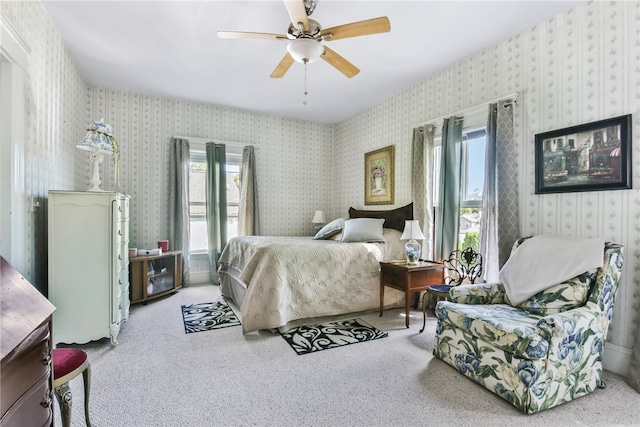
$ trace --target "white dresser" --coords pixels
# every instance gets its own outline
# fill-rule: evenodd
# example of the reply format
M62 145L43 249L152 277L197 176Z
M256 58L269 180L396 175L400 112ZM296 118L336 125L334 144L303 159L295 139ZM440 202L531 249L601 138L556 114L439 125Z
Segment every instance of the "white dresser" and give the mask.
M49 191L48 206L48 298L56 308L53 317L53 343L82 343L107 337L116 345L121 325L129 316L128 244L129 238L129 196L114 192Z

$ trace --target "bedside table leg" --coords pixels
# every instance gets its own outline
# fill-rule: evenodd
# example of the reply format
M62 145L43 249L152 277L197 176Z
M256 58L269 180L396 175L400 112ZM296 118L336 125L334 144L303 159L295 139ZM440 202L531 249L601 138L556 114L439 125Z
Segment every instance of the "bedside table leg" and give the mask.
M426 305L428 301L429 292L428 291L424 293L422 303L423 321L423 325L419 332L421 333L425 330L426 324Z
M380 312L379 317L382 317L383 313L384 297L384 285L381 277L380 290Z
M407 291L405 294L405 301L406 321L406 327L409 328L410 312L410 306L411 292Z

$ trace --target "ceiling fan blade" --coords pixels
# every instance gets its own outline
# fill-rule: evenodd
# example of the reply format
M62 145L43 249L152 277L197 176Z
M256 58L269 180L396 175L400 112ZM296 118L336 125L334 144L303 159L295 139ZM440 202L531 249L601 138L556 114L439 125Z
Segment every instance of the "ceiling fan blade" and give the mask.
M328 34L332 34L332 36L325 39L327 41L331 41L339 39L382 33L390 31L390 23L388 18L385 16L367 20L355 22L334 27L323 29L319 34L321 37Z
M304 0L284 0L285 4L291 20L292 24L297 27L300 22L303 26L305 31L309 31L309 24L307 15L306 10L304 4Z
M323 46L325 50L324 54L320 57L345 75L350 78L358 74L361 71L351 63L331 49L325 46Z
M273 78L282 78L294 62L293 58L288 52L280 62L271 74L270 77Z
M281 40L287 40L287 35L267 33L251 32L229 31L217 31L218 38L229 39L258 39Z

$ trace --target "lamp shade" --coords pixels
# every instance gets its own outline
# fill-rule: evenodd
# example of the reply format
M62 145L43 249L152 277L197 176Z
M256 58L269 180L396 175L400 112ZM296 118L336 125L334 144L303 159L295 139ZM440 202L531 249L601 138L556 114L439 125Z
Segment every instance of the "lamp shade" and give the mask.
M312 223L317 224L323 224L326 222L324 212L321 210L316 210L312 220Z
M420 228L418 220L405 220L405 225L402 236L401 235L401 240L407 240L412 239L421 240L426 239L422 232Z
M105 123L101 117L100 121L92 121L87 129L87 133L83 140L75 147L87 151L97 151L103 154L113 154L114 152L112 132L111 126Z
M287 47L287 49L295 61L302 63L310 63L315 61L324 53L324 49L320 42L313 39L305 38L301 38L290 41Z

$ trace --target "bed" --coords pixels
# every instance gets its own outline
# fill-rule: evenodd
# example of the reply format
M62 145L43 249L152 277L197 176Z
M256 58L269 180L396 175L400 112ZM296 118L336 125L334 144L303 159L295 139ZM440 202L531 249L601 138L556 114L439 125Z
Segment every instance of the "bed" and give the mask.
M391 211L360 211L350 208L348 219L362 218L356 221L343 220L344 227L328 224L323 230L329 229L328 237L322 235L322 230L314 237L294 237L248 236L231 238L221 254L219 271L222 296L240 309L244 334L263 329L285 331L298 325L316 323L325 319L379 308L379 262L404 258L404 241L400 240L404 220L412 218L412 204ZM370 223L380 221L381 238L376 241L353 241L349 239L356 224ZM385 292L384 306L400 306L404 305L404 293L394 289ZM341 223L339 218L331 223Z

